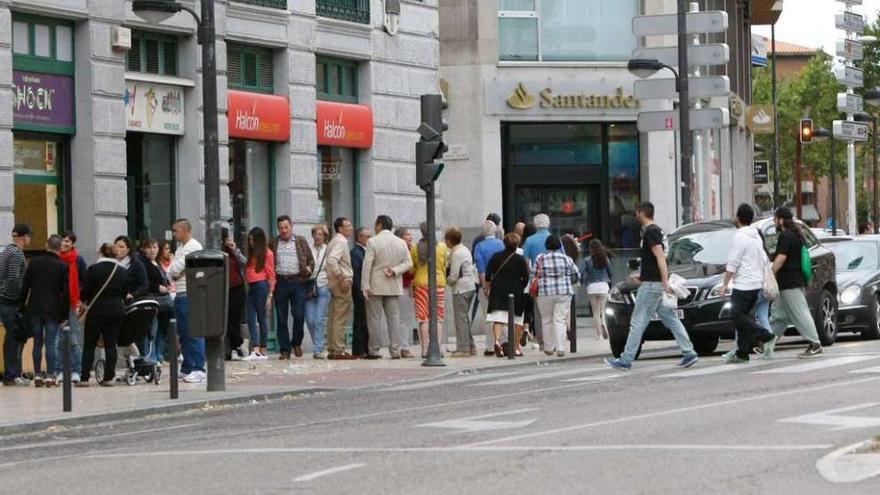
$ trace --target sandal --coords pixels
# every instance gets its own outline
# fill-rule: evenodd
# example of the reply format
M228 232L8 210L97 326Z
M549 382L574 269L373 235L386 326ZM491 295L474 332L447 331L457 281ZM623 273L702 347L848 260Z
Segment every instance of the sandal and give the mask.
M503 351L502 347L500 343L496 341L494 345L494 352L495 356L499 358L503 357Z

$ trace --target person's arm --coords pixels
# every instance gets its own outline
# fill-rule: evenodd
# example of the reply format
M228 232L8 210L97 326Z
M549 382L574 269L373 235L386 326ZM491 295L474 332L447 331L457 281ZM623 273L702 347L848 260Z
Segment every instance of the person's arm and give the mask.
M178 251L173 258L171 263L168 269L168 275L172 280L176 280L180 279L184 272L185 266L185 257L186 253L183 250L183 245Z
M402 253L401 251L399 259L399 264L393 267L392 266L392 271L398 276L410 271L415 265L410 252Z
M790 254L791 247L787 236L780 235L778 241L776 256L775 256L772 267L774 274L778 273L784 265Z
M651 249L651 251L657 260L658 268L660 272L661 278L662 283L664 288L668 290L668 268L665 254L663 248L662 244L655 244Z
M339 265L345 246L341 243L335 240L328 245L325 263L326 268L329 278L338 280L343 278Z
M368 295L371 290L371 278L372 268L375 257L375 251L374 242L368 241L365 252L361 273L361 288L365 295Z
M25 268L23 277L14 277L13 280L20 281L19 304L23 309L26 305L32 284L32 269Z
M242 266L246 266L247 262L247 259L240 249L240 248L236 247L232 252L232 254L238 263ZM274 270L274 265L273 268Z
M94 272L97 265L95 265L87 269L87 270L83 277L84 279L84 286L81 295L82 304L89 305L97 290Z
M132 262L135 263L136 281L137 285L133 294L134 297L140 297L148 294L149 288L149 284L145 266L140 261Z
M71 302L70 293L70 287L69 268L65 262L61 277L61 281L60 292L64 306L64 310L61 316L62 322L66 321L68 316Z
M462 264L461 256L457 256L458 252L453 251L451 255L451 260L449 274L447 278L447 286L454 286L458 281L460 277L460 273Z
M777 274L785 263L787 259L787 255L779 253L775 257L772 268L774 274Z
M730 282L738 271L741 264L741 259L743 255L744 246L737 234L734 238L733 245L728 255L726 267L726 270L722 284L720 295L722 298L726 296Z
M272 300L277 280L275 268L275 255L271 249L267 249L266 254L266 258L264 266L264 270L266 274L269 287L268 299Z

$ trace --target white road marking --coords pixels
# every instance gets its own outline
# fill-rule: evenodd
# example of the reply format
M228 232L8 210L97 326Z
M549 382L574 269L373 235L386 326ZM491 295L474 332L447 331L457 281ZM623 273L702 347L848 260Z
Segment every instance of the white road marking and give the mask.
M383 391L402 391L415 390L445 385L465 383L476 381L503 377L522 374L522 372L502 372L498 373L479 373L474 375L454 377L411 384L397 386L380 389Z
M368 464L358 463L356 464L351 464L323 470L300 476L294 479L294 482L307 482L328 475L359 468L367 466Z
M608 369L608 366L601 366L585 367L574 369L570 369L548 372L538 372L527 375L484 382L468 385L471 386L491 386L512 385L553 378L581 374Z
M833 426L829 431L874 427L880 426L880 418L876 417L854 416L849 416L838 414L841 413L874 407L880 405L880 401L871 403L866 403L853 406L835 409L779 420L784 423L794 423Z
M589 382L611 380L619 378L626 375L616 372L612 374L599 375L568 379L562 381L566 382Z
M880 358L880 356L844 356L846 357L825 358L819 357L812 361L803 364L778 368L763 371L753 372L756 374L787 374L808 372L813 371L856 363Z
M415 427L420 428L425 427L454 429L463 432L482 432L525 427L533 423L535 419L512 421L486 421L485 419L537 411L539 409L533 408L516 410L470 417L449 420L425 424L417 425Z
M677 378L684 377L703 376L727 372L769 365L770 361L750 361L749 363L735 364L723 364L715 366L705 367L698 367L682 371L657 376L663 378Z
M30 443L8 447L0 448L0 452L32 449L33 448L50 447L71 445L98 442L108 439L131 436L148 433L153 433L181 429L200 425L203 423L193 423L180 425L127 432L93 436L86 438Z
M832 483L846 483L859 482L875 476L880 476L880 454L852 454L856 450L868 446L873 442L869 440L846 446L823 457L816 462L816 467L822 477Z
M880 373L880 366L876 366L878 367L867 368L849 371L849 373Z

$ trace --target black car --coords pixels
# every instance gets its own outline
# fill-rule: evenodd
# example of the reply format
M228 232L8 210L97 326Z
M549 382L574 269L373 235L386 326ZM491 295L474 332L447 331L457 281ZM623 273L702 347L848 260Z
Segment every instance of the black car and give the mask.
M838 319L840 331L860 332L864 338L880 339L880 235L866 235L852 239L825 243L827 247L835 253L836 261L838 286L840 290Z
M732 221L710 221L691 224L681 227L668 236L667 260L670 272L685 277L690 296L679 300L678 314L688 332L697 352L702 356L714 352L721 338L734 339L735 331L729 316L729 300L719 296L729 250L732 245L736 228ZM834 344L837 333L837 285L835 277L835 258L833 253L819 242L809 228L799 223L804 238L811 255L815 275L807 290L807 299L810 307L815 308L813 314L822 345ZM619 356L623 351L629 331L630 319L638 286L634 281L628 279L615 285L609 295L606 314L611 348L614 355ZM763 219L752 224L762 232L768 252L774 253L777 241L776 228L772 219ZM659 321L653 320L645 331L644 340L672 340L672 334Z

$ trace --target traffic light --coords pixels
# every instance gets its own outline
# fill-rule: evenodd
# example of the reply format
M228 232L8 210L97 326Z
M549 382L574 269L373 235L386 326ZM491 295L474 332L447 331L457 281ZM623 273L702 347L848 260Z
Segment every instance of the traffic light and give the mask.
M813 121L810 119L800 119L800 125L799 138L801 143L811 143L813 139L814 132L813 125Z
M444 167L443 163L436 163L448 149L443 140L443 132L449 128L442 118L442 96L438 94L421 95L421 123L418 129L421 138L416 144L416 184L423 189L429 186L438 179Z

